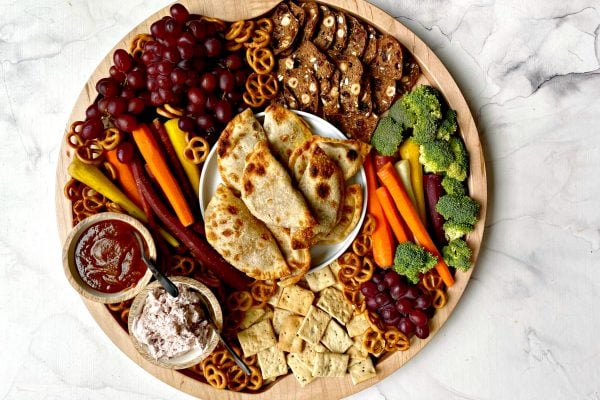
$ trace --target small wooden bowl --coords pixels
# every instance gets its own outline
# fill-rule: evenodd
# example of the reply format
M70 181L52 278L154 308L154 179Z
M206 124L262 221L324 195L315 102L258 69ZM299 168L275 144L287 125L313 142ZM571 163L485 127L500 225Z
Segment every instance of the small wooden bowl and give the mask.
M147 255L152 260L156 260L157 254L155 245L152 237L150 233L141 222L134 218L125 214L110 212L103 212L89 217L83 220L72 229L65 241L63 248L63 265L65 274L72 287L83 297L90 300L101 303L118 303L135 297L148 283L152 277L152 272L148 269L135 286L120 292L112 293L107 293L96 290L85 283L82 279L77 269L74 258L76 245L81 235L91 226L99 222L109 220L117 220L127 223L141 234L147 246Z
M188 368L199 363L210 355L218 345L220 339L214 329L207 345L204 351L197 349L176 357L168 359L156 359L150 355L145 345L139 342L137 338L133 335L133 324L135 320L141 313L147 297L151 291L161 286L158 281L154 281L136 296L131 306L128 319L128 327L129 335L137 351L148 361L160 367L172 369L181 369ZM209 312L219 332L223 326L223 314L219 303L217 299L209 288L203 284L191 278L183 277L171 277L170 279L176 284L181 284L198 292L206 305Z

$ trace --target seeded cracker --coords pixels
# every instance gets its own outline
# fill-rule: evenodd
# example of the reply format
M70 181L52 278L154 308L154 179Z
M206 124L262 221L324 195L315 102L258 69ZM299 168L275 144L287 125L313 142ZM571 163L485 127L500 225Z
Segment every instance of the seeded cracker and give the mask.
M287 374L287 365L285 355L282 351L275 346L274 346L258 352L258 361L262 375L264 380Z
M372 378L376 376L376 371L370 358L357 362L352 365L348 367L352 380L355 385L362 382Z
M343 377L346 373L349 357L347 354L328 353L317 353L314 366L311 372L314 377Z
M290 311L279 308L275 308L273 315L273 319L272 322L274 331L276 335L279 335L284 321L291 315L295 314L291 312Z
M306 316L302 322L297 333L304 340L314 345L318 344L326 329L331 317L325 312L311 305L310 309Z
M311 290L304 289L296 285L294 285L283 288L281 296L277 305L277 307L302 315L307 315L314 299L314 294Z
M329 323L321 341L329 350L335 353L343 353L347 351L353 344L352 339L348 335L345 329L332 319Z
M282 287L278 286L276 291L267 302L269 304L273 306L273 307L277 307L277 305L281 296L282 292Z
M247 357L256 354L261 351L270 347L276 345L277 341L272 328L270 320L264 320L253 325L248 329L240 331L237 335L245 357Z
M253 307L246 311L242 320L240 324L240 329L245 329L249 327L258 321L262 319L262 318L266 312L262 307Z
M352 306L346 302L341 291L331 287L330 287L323 290L320 294L320 296L317 302L317 306L345 325L348 323L352 316L353 312Z
M353 317L346 326L348 333L350 337L355 337L361 335L368 329L370 325L367 318L365 313L360 313L362 314L354 315Z
M314 292L318 292L326 288L335 284L336 280L329 266L325 266L325 267L319 270L310 273L305 276L305 278L310 288Z
M304 387L315 379L312 375L311 370L304 365L300 358L301 358L300 354L295 353L291 353L287 355L287 363L300 385L300 386Z
M296 333L303 319L301 316L293 315L289 315L283 322L279 335L278 348L283 351L297 353L301 352L303 347L303 342L301 338L296 335Z

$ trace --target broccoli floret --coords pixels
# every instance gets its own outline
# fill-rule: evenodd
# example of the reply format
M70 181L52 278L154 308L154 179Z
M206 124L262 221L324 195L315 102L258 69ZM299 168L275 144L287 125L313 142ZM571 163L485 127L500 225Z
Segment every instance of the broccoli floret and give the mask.
M392 105L388 111L388 116L392 118L396 123L402 125L403 128L412 128L415 122L413 116L415 115L409 115L402 102L399 100Z
M457 123L456 119L457 115L455 110L449 108L444 115L444 118L441 123L438 129L437 134L437 139L449 140L452 135L456 132L457 128Z
M446 172L450 166L454 161L454 154L450 145L447 141L434 139L433 141L425 143L420 146L420 154L419 161L423 166L426 172L434 172L432 173Z
M464 181L467 177L468 161L468 154L461 139L452 136L448 142L452 150L454 160L449 166L446 172L447 175L460 181Z
M406 276L408 280L414 283L418 283L420 274L428 271L436 265L437 259L434 255L423 249L422 247L411 242L403 242L398 245L396 249L394 261L394 270L401 275Z
M465 235L473 231L474 227L472 224L459 223L452 221L448 221L443 224L443 228L445 235L446 239L450 241L461 238Z
M458 223L474 225L477 221L477 217L480 206L476 201L465 195L452 195L446 194L440 198L436 205L436 209L446 220Z
M395 118L413 128L413 137L418 144L423 144L435 139L438 126L442 117L441 105L438 92L433 87L425 85L421 85L403 96L400 100L400 107L404 114L394 111Z
M375 131L371 139L371 144L379 154L389 156L393 155L397 152L398 148L402 141L402 125L395 123L393 119L389 117L383 117L379 122Z
M444 260L448 265L454 267L463 271L467 271L471 266L471 262L472 250L468 246L466 242L462 239L456 239L449 242L447 246L444 247L442 251Z
M446 175L442 180L441 184L443 188L447 194L460 195L465 195L465 188L463 182L460 181L454 178L452 178Z

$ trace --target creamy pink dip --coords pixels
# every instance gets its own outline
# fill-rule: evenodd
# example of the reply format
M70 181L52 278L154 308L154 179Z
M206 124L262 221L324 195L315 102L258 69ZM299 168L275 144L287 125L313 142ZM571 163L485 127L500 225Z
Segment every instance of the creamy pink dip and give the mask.
M166 358L168 359L179 356L196 349L203 351L207 346L212 334L212 328L205 316L200 305L201 295L197 292L181 284L176 284L179 290L179 296L175 298L171 296L161 287L155 289L148 294L141 313L133 322L133 334L139 342L145 345L150 355L156 359Z

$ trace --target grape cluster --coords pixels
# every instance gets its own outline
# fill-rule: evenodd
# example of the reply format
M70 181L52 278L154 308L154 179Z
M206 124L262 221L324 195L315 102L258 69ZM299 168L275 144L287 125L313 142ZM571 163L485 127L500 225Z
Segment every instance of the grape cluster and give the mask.
M396 328L409 337L414 335L422 339L429 337L428 319L433 314L432 301L432 296L426 291L415 285L409 284L396 272L392 270L376 272L370 281L362 283L360 290L365 297L367 309L376 312L387 326Z
M230 52L225 49L223 31L227 28L224 23L192 15L182 4L174 4L170 9L170 14L150 25L151 39L145 42L143 50L132 55L124 49L118 49L113 54L113 64L109 71L110 76L99 80L95 86L100 97L86 110L86 120L82 130L83 140L99 138L108 120L123 131L131 131L136 127L147 107L157 107L166 104L183 109L185 116L180 118L179 126L182 130L202 135L212 143L216 138L216 134L230 121L234 114L243 111L243 95L246 80L251 72L241 52Z

